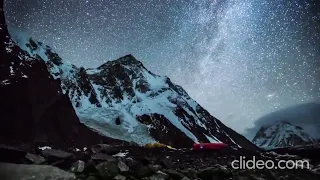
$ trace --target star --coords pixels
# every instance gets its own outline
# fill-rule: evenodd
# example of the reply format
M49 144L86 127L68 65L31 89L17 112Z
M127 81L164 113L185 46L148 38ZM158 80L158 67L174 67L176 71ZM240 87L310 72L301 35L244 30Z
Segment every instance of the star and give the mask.
M182 86L188 94L213 115L238 132L242 132L258 118L281 108L303 103L320 101L320 25L319 2L308 0L302 1L294 0L286 2L275 0L262 1L254 0L193 0L145 0L141 1L109 0L81 0L56 1L44 0L5 0L5 10L8 24L28 32L38 40L55 48L58 53L65 61L69 61L77 66L96 67L107 61L116 59L127 54L132 54L154 73L168 76L173 82Z

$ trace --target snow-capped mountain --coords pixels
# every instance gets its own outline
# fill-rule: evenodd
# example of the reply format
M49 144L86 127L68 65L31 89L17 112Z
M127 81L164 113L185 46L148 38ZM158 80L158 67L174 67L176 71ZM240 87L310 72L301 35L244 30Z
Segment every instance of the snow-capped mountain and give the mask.
M252 142L258 146L266 149L279 148L290 147L294 147L302 145L307 145L312 144L316 142L316 140L304 131L301 127L293 125L285 121L282 121L270 126L261 127L261 128L257 133Z
M169 78L156 75L145 68L141 62L137 60L131 55L128 55L113 61L109 61L97 68L87 70L88 77L101 107L97 106L91 106L85 110L78 110L80 119L82 117L87 120L94 119L99 121L99 123L103 122L101 116L93 118L92 112L107 112L111 110L117 111L123 122L128 124L129 130L133 130L138 126L142 126L147 125L149 133L153 139L158 140L173 146L183 146L190 145L195 142L217 142L221 141L239 147L240 145L234 141L230 134L231 130L224 125L218 120L212 116L195 101L179 86L172 83ZM114 125L114 117L110 122ZM113 126L109 122L108 126ZM178 137L174 140L172 137Z
M52 48L34 40L27 35L13 28L9 28L10 35L5 36L3 51L6 60L0 64L8 64L0 70L1 86L8 89L7 93L19 85L20 98L31 97L29 89L27 93L24 87L34 86L33 98L40 98L43 104L53 104L49 101L58 97L69 97L77 116L83 124L95 131L113 140L115 139L134 142L142 145L151 142L158 141L176 147L190 147L195 142L224 142L235 148L243 147L253 149L258 148L245 138L226 126L211 115L185 92L182 87L172 83L169 78L156 75L145 68L142 63L130 55L125 56L113 61L109 61L97 68L91 69L79 68L63 60L59 56ZM38 102L34 109L41 112L44 105ZM34 118L40 119L39 115L30 117L32 122ZM72 124L62 129L73 128ZM69 122L67 115L64 121ZM13 77L19 79L19 81L13 80ZM0 27L6 30L6 26ZM43 95L47 99L41 99ZM82 134L78 133L80 139ZM59 84L60 88L55 86ZM22 78L26 79L21 82Z

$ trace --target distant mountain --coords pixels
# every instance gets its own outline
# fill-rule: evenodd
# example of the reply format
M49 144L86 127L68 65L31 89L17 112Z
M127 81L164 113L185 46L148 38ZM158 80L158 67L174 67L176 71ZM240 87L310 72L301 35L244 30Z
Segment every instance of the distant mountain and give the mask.
M308 103L295 105L290 107L284 108L268 114L258 119L254 122L254 127L247 129L244 133L245 136L249 139L253 139L253 138L258 130L263 126L269 126L282 121L284 120L290 123L301 127L312 136L318 139L320 139L320 103L314 102L312 103Z
M33 39L25 33L13 28L9 28L9 34L6 25L1 24L1 51L0 88L1 98L8 100L1 102L0 114L4 114L5 118L1 118L1 136L4 140L21 141L25 138L32 141L36 138L48 142L57 136L77 142L84 138L83 142L92 138L89 132L96 132L104 137L108 137L110 142L132 141L141 145L151 142L158 141L176 147L189 147L196 142L224 142L235 148L242 147L252 149L258 148L245 138L226 126L211 115L185 92L182 87L172 83L169 78L156 75L145 68L142 63L130 55L125 56L113 61L109 61L97 68L91 69L79 68L61 59L57 53L50 47ZM76 126L88 127L92 130L80 130Z
M289 123L285 121L282 121L270 126L265 126L261 127L252 141L253 143L262 148L268 149L277 148L293 147L302 146L308 145L316 143L316 140L304 131L300 126L296 126Z

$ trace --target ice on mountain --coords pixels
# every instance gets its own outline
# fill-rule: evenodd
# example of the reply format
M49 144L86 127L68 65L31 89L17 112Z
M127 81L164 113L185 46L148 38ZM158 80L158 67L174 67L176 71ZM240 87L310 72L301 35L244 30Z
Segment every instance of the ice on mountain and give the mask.
M13 75L15 74L12 66L10 66L10 74Z
M43 150L48 149L53 149L51 147L47 146L41 146L43 147L39 147L37 148Z
M8 85L12 83L7 79L2 81L1 81L0 85Z
M224 132L224 133L231 141L232 142L238 146L239 148L243 148L233 140L228 134Z
M11 48L7 47L5 48L7 53L11 53L13 50Z
M198 140L194 134L186 128L183 126L178 117L174 114L172 110L177 106L168 100L168 96L172 94L168 91L166 91L157 96L152 98L148 98L145 94L135 91L135 93L141 100L141 102L133 104L131 108L131 113L133 113L133 115L139 115L156 113L164 115L171 123L172 124L179 129L195 142L198 142Z
M86 70L87 74L91 75L92 74L96 74L101 72L101 70L97 69L90 68L92 69L88 69Z
M100 133L112 138L134 142L138 144L142 145L156 141L150 136L146 125L142 124L139 122L124 110L105 108L104 107L100 108L88 108L82 111L78 112L78 116L81 122ZM116 125L115 120L118 116L122 120L120 125Z
M168 88L167 84L165 82L165 78L163 77L158 76L150 74L149 72L145 71L143 71L143 77L145 77L150 86L150 89L155 90L157 90L164 87Z
M215 137L211 137L205 134L202 135L205 135L206 139L207 138L210 143L219 143L222 141L220 141L216 138Z
M39 42L33 41L37 46L37 48L32 51L31 50L27 45L30 44L31 36L27 33L11 26L8 26L8 30L11 36L12 40L16 42L16 43L21 49L25 51L32 57L36 57L36 55L40 56L44 61L48 61L49 60L46 54L45 55L46 50L38 43Z

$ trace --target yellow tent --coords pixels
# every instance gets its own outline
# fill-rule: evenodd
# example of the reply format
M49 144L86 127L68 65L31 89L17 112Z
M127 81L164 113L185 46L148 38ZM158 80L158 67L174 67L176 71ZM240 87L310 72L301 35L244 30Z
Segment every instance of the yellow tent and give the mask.
M168 146L164 144L157 142L153 143L149 143L144 146L147 148L157 148L166 147L170 149L176 150L176 149L170 146Z

